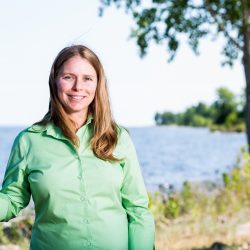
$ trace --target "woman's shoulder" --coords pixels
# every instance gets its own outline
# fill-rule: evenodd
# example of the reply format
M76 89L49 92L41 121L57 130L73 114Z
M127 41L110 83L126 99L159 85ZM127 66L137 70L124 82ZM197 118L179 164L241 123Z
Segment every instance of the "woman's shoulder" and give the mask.
M129 129L124 126L120 125L117 125L118 135L118 144L127 146L127 145L132 143L132 140L130 134Z
M47 125L32 124L32 125L26 127L18 132L14 140L14 144L19 144L26 143L31 137L36 136L40 133L41 133L47 129Z
M118 138L129 136L129 132L128 128L124 127L126 126L118 125L117 123L117 130Z

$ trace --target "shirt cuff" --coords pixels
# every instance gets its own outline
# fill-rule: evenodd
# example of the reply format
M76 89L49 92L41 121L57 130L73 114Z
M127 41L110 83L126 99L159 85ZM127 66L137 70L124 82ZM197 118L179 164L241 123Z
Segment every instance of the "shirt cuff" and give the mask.
M9 204L10 200L9 202L9 199L6 194L0 192L0 209L1 207L0 212L0 222L5 221L6 221L6 217L8 212Z

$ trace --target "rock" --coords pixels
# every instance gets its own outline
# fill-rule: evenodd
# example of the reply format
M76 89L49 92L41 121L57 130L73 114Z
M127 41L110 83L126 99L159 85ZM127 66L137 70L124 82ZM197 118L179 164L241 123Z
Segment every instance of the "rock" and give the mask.
M195 250L235 250L238 248L232 247L231 247L223 243L219 242L216 242L212 244L213 245L208 248L196 249L192 249Z
M223 243L217 242L213 243L213 245L207 250L228 250L229 249L228 246Z

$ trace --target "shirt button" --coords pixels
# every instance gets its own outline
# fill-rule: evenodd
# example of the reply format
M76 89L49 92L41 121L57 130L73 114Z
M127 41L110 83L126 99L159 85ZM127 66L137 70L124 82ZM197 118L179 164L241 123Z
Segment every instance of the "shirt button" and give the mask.
M83 220L84 223L89 224L89 220L85 218Z
M80 199L81 201L85 201L87 199L83 196L81 196Z
M87 240L86 243L87 246L91 247L92 245L91 241Z
M78 179L82 179L82 175L78 175L77 179L78 177Z

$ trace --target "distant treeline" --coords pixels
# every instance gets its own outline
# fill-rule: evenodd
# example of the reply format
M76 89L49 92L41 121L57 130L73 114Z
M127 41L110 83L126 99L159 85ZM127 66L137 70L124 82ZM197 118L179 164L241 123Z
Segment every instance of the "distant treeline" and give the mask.
M167 111L162 113L155 113L155 120L157 125L180 125L200 127L208 126L211 130L234 131L244 131L245 129L244 117L245 111L245 98L243 94L241 96L237 96L225 87L221 87L216 90L217 95L217 99L210 105L200 102L196 105L192 106L188 108L183 112L179 113L175 113Z

